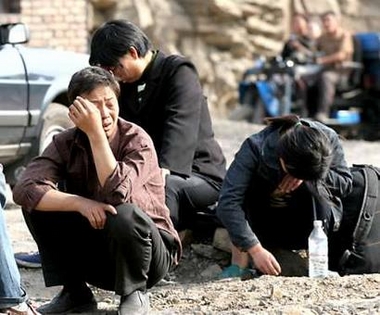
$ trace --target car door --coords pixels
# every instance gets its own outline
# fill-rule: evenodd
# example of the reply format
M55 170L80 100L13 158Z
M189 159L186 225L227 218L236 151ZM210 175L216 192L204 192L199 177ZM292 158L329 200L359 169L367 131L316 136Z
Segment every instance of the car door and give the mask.
M29 144L20 143L28 123L29 117L27 108L28 100L28 89L24 64L21 55L15 46L9 45L0 46L0 163L6 164L15 159L19 156L20 150L28 150Z

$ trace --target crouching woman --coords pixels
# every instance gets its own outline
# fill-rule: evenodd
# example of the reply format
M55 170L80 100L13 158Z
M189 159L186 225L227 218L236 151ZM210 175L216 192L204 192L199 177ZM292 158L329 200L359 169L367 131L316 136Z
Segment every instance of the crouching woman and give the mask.
M88 67L74 74L69 85L68 93L70 102L69 116L75 126L55 136L44 152L30 163L14 189L14 200L21 206L29 228L38 246L41 255L44 278L47 286L63 286L62 291L49 303L38 309L43 314L61 314L90 311L96 308L96 300L87 284L115 292L121 296L119 314L147 314L149 307L147 290L165 276L172 264L177 263L181 250L180 241L171 221L169 211L165 204L164 185L152 140L143 129L118 117L119 109L117 98L120 92L119 85L111 73L98 67Z
M342 208L340 199L352 190L352 176L346 162L339 137L332 129L318 122L305 120L293 115L268 119L269 125L258 133L251 136L245 140L228 170L221 192L217 209L217 215L228 231L233 245L232 265L238 265L242 271L251 259L256 269L263 274L280 275L282 270L280 264L272 253L273 249L286 249L290 250L307 249L307 241L315 219L323 220L325 232L329 234L338 228L342 217Z

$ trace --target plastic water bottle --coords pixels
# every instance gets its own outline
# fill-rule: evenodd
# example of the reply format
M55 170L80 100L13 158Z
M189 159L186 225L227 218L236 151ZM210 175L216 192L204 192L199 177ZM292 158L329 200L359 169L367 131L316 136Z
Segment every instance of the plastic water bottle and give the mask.
M309 261L309 277L313 278L324 277L328 276L328 242L327 237L322 228L322 221L316 219L313 223L314 227L308 239Z

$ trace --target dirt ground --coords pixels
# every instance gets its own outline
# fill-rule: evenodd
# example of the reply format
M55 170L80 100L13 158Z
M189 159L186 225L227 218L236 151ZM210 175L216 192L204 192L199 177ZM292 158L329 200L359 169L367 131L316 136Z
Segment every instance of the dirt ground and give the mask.
M151 309L150 314L280 314L288 315L307 314L380 314L380 274L341 277L333 276L323 279L312 279L305 277L277 277L265 276L245 281L235 279L223 280L217 280L216 275L221 271L220 264L228 261L229 256L204 245L203 251L199 251L199 245L192 245L186 246L180 265L171 275L171 279L164 285L157 286L150 291ZM229 163L244 139L253 132L260 130L263 126L256 126L244 123L239 123L222 120L214 120L215 134L221 145ZM31 237L25 225L19 207L10 204L5 213L9 232L15 252L30 251L36 250L36 246ZM35 270L20 268L22 281L32 301L37 306L47 302L59 291L59 287L49 288L44 287L42 274L40 269ZM364 163L380 165L380 141L372 142L347 140L343 143L348 163ZM116 314L118 299L113 293L94 289L99 305L100 311L96 314Z

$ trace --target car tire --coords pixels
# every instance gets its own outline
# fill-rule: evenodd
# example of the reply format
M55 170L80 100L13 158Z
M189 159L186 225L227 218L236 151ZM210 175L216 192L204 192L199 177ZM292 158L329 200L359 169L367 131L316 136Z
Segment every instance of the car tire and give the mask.
M43 122L42 129L40 134L39 143L39 153L40 155L51 142L53 138L53 136L61 132L66 129L74 126L74 125L68 116L69 111L67 107L61 104L55 103L51 103L47 108L43 115Z

